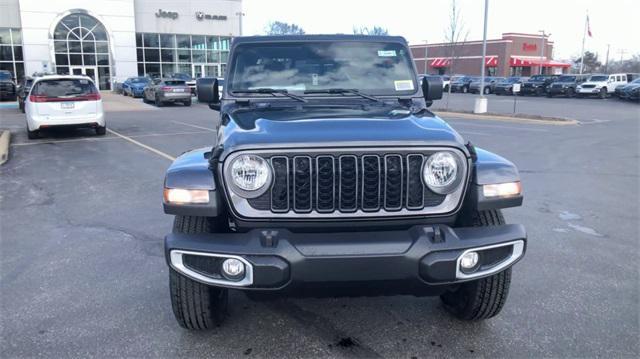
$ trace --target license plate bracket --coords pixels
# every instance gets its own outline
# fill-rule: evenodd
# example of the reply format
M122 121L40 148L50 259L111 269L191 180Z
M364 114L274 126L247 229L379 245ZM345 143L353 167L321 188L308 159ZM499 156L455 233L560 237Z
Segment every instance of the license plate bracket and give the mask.
M61 109L73 109L75 107L75 103L73 102L62 102L60 103Z

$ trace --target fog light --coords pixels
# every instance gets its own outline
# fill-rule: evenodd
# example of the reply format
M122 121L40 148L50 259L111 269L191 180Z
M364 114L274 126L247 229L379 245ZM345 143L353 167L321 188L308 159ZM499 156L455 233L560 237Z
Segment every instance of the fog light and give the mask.
M466 253L461 257L460 264L461 269L465 270L469 270L474 268L478 264L479 258L479 256L477 252L468 252Z
M222 264L222 273L225 278L231 280L239 280L243 278L245 273L245 268L244 263L237 259L230 258L225 260Z

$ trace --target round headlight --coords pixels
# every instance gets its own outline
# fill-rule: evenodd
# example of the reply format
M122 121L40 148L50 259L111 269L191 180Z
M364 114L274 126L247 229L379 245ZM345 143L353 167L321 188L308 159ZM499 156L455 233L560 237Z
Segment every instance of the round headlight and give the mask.
M447 194L453 192L460 182L459 179L459 164L455 155L449 152L438 152L428 157L423 169L423 178L426 185L433 191L440 194Z
M241 155L234 159L230 167L230 179L235 187L233 191L244 197L256 197L262 194L266 189L270 183L272 178L272 173L268 162L261 157L254 155Z

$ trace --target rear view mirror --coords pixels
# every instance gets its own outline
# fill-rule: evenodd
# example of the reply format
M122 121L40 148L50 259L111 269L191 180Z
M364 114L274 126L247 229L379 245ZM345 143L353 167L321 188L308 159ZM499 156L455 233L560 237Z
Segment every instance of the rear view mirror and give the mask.
M441 78L433 76L424 76L422 80L422 90L427 106L430 106L434 100L438 100L442 98L443 92L443 86Z
M211 109L220 111L220 101L219 86L217 78L209 77L202 78L198 78L196 81L196 91L199 103L207 103Z

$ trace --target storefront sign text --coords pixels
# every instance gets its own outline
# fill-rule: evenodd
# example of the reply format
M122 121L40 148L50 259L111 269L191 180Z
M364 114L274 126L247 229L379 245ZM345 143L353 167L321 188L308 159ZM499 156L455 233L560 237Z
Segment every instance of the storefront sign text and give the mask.
M169 11L165 11L161 9L159 9L157 13L154 15L158 18L169 18L174 20L178 18L178 13L176 12Z
M197 20L201 21L204 20L218 20L223 21L227 20L227 16L225 15L216 15L206 14L202 12L199 11L195 13Z

